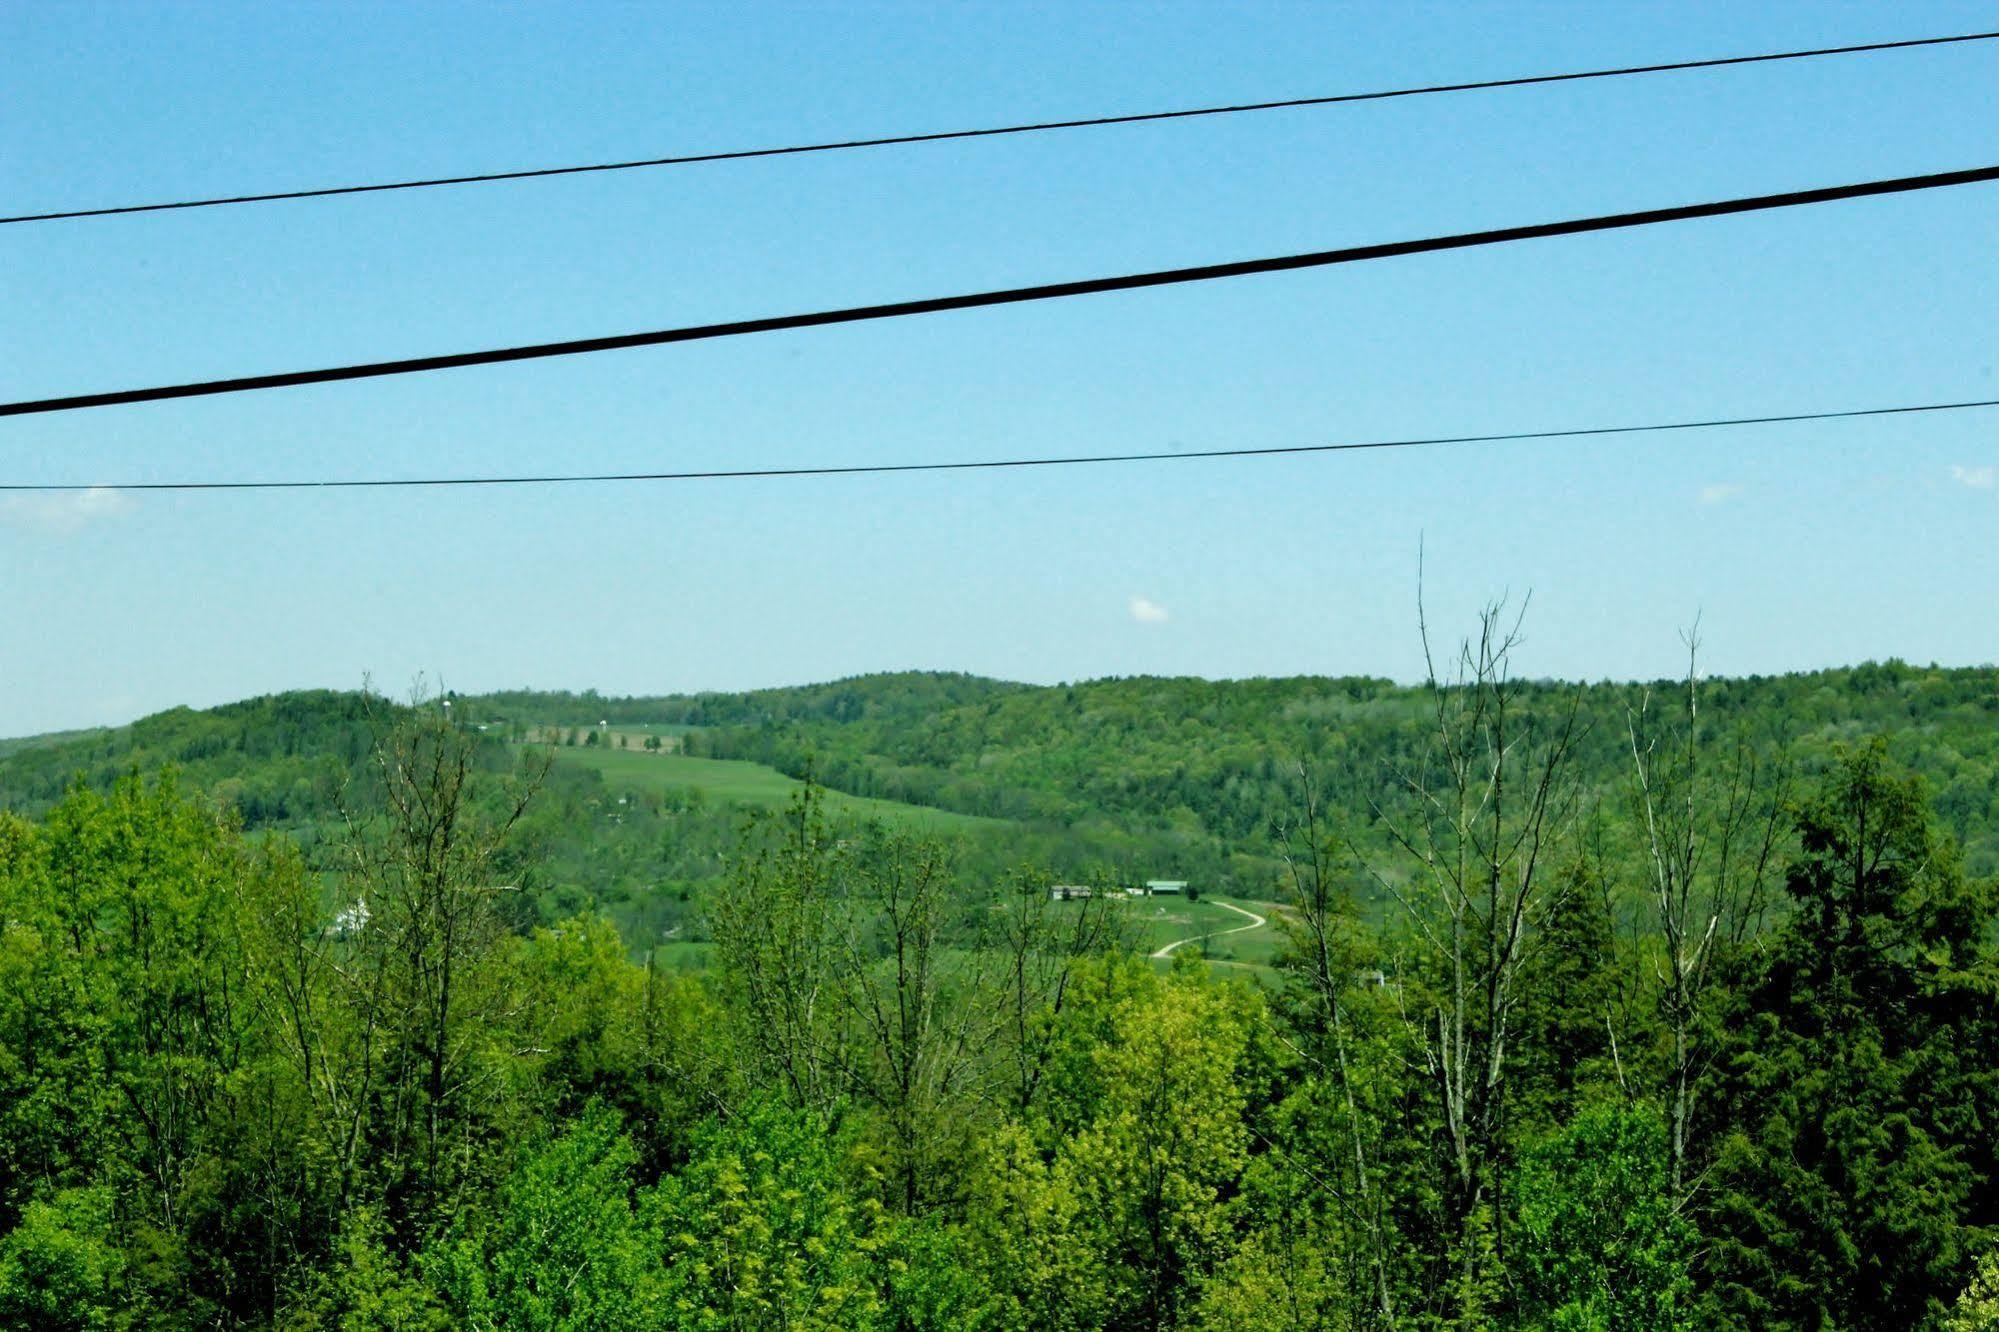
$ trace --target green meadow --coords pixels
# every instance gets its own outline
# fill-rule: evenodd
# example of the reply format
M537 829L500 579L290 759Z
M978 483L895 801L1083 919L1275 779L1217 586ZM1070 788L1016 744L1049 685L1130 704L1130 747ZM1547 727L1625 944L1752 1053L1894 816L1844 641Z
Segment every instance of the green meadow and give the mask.
M771 767L747 761L714 759L628 749L610 749L594 746L562 747L555 749L556 761L594 768L613 787L659 792L696 789L713 802L756 808L783 807L803 789L803 783ZM833 817L871 819L912 830L949 833L1001 829L1010 826L1006 821L961 814L929 807L855 796L824 790L826 812Z

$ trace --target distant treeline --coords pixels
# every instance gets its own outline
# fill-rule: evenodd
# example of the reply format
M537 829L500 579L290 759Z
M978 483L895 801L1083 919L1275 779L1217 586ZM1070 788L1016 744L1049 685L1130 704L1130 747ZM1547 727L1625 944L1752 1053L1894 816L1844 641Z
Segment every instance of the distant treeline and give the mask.
M899 674L782 690L676 699L622 699L588 719L690 723L707 728L684 741L688 753L757 761L845 792L1060 828L1161 834L1206 847L1204 869L1230 864L1244 878L1269 872L1273 832L1294 816L1302 780L1309 779L1356 830L1406 808L1411 782L1425 777L1436 701L1431 691L1374 678L1304 677L1231 681L1138 677L1051 687L1013 685L961 675ZM1837 744L1883 735L1893 756L1928 780L1938 811L1977 873L1999 870L1999 669L1922 667L1894 661L1812 672L1703 681L1700 726L1722 746L1744 748L1765 766L1822 772ZM1628 783L1633 718L1674 708L1686 690L1684 680L1645 684L1522 682L1515 705L1536 716L1565 709L1579 689L1583 729L1576 756L1584 784L1613 802ZM535 718L576 702L568 695L509 694L476 699L474 705Z
M1139 677L1039 688L960 674L899 673L776 690L652 699L524 691L450 698L460 725L479 727L485 764L516 763L502 741L552 733L586 738L590 727L700 727L680 738L684 753L757 761L839 791L1015 821L1006 837L972 837L971 860L989 879L1022 857L1069 876L1184 877L1249 896L1264 896L1284 867L1277 848L1308 787L1359 850L1380 853L1433 770L1434 694L1377 678L1304 678L1228 681ZM1837 745L1878 734L1896 760L1925 778L1934 807L1975 874L1999 872L1999 670L1940 669L1890 662L1806 673L1703 681L1699 727L1721 754L1749 756L1761 769L1802 780L1825 770ZM382 698L317 690L258 699L198 713L181 708L123 727L38 743L0 754L0 809L44 810L77 778L102 791L122 772L178 765L186 782L234 806L248 828L311 832L335 816L343 789L362 782L371 732L400 709ZM631 902L662 881L678 892L712 877L743 813L712 805L690 790L684 799L638 798L624 807L596 775L559 764L542 805L546 887L562 904ZM1629 832L1633 727L1679 705L1684 681L1646 684L1519 682L1514 707L1542 719L1579 705L1576 772L1613 835ZM663 928L693 925L677 909L652 907ZM1380 907L1379 884L1362 893Z
M493 719L566 727L654 723L696 727L753 726L792 721L853 722L888 716L913 717L1029 687L958 673L907 672L864 676L822 684L736 693L719 692L667 697L604 696L591 689L583 692L514 690L463 697L462 702L482 720Z

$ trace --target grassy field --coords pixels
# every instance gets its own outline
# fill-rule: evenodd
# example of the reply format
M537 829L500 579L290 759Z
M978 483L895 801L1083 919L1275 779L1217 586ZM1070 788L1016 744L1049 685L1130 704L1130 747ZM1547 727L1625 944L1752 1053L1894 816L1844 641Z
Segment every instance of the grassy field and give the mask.
M1248 924L1245 919L1205 898L1195 902L1148 898L1128 901L1134 926L1134 950L1148 956L1167 943L1204 934L1214 934ZM1272 964L1284 941L1274 917L1272 904L1244 901L1237 904L1270 920L1269 925L1182 946L1181 951L1199 951L1210 964L1228 974L1244 974L1272 987L1281 983L1281 975ZM656 966L669 971L701 971L713 964L713 943L675 940L661 944L653 955ZM1172 958L1151 960L1161 970L1172 967ZM1082 909L1079 904L1061 909Z
M675 941L661 943L652 952L652 961L661 971L672 973L700 972L709 969L713 964L715 944L704 941Z
M801 788L802 783L769 767L744 761L697 758L678 754L588 747L562 747L555 750L556 761L596 768L613 787L656 791L697 788L711 801L755 808L785 806ZM826 811L834 817L874 819L913 830L948 833L1008 827L1004 821L883 800L864 798L826 791Z
M1251 923L1210 896L1191 902L1169 898L1134 898L1127 903L1130 919L1135 923L1136 948L1147 955L1177 940L1199 937L1199 942L1181 947L1197 947L1212 962L1266 969L1285 944L1271 904L1230 899L1231 904L1267 918L1264 927L1241 929Z

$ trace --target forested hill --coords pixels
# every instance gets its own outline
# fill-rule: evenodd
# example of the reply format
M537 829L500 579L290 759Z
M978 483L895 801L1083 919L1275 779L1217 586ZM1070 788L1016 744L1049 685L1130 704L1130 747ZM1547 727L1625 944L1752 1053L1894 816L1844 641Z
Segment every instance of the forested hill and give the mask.
M843 682L855 718L775 713L759 724L713 727L686 738L692 752L756 760L851 793L1078 828L1101 822L1212 837L1240 856L1268 849L1271 827L1296 813L1299 765L1308 762L1334 813L1359 834L1406 797L1401 776L1421 771L1434 718L1430 692L1377 679L1305 677L1235 681L1147 678L1110 679L1068 686L998 690L929 712L865 701L871 689L894 695L905 676ZM1700 696L1703 729L1726 747L1740 741L1766 770L1787 766L1806 777L1825 768L1837 745L1880 734L1896 758L1925 777L1941 820L1965 844L1974 873L1999 868L1999 669L1927 669L1893 661L1810 673L1704 681ZM1630 785L1632 714L1642 707L1671 710L1685 692L1681 681L1646 685L1603 683L1580 688L1578 767L1585 790L1613 800ZM1567 709L1577 686L1543 682L1520 685L1521 721L1547 730Z
M299 823L329 812L340 785L360 771L377 728L391 721L398 709L385 700L360 693L317 690L262 697L199 711L182 706L121 726L0 743L0 809L36 812L52 804L77 780L102 791L129 770L150 772L171 764L197 785L236 808L249 827Z
M451 696L463 721L488 728L489 748L538 728L647 727L678 733L688 754L756 761L842 792L1015 821L1031 831L1034 856L1060 864L1065 846L1154 861L1169 847L1191 873L1267 872L1273 827L1294 817L1300 801L1300 764L1307 764L1341 830L1358 838L1407 807L1407 778L1429 761L1433 699L1427 690L1372 678L1301 677L1229 681L1138 677L1039 687L956 674L900 672L776 690L644 698L526 691ZM1799 674L1710 680L1701 684L1701 724L1722 757L1739 741L1766 772L1787 766L1803 778L1823 769L1840 743L1881 735L1896 758L1926 779L1936 813L1963 845L1974 874L1999 870L1999 669L1917 667L1894 661ZM237 807L248 826L295 826L324 816L369 749L372 710L390 706L357 693L311 691L254 699L202 712L180 708L122 727L0 746L0 808L44 809L77 777L102 790L119 772L175 764L199 787ZM1630 723L1637 708L1672 709L1685 686L1666 681L1643 684L1524 682L1516 694L1521 724L1547 730L1577 702L1577 769L1583 789L1614 805L1630 786Z

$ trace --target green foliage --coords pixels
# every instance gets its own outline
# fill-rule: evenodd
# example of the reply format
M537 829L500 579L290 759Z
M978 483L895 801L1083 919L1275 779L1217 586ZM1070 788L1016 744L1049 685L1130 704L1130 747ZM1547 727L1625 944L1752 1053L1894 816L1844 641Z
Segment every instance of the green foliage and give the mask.
M1563 874L1541 924L1538 965L1527 969L1515 1023L1516 1067L1528 1092L1517 1101L1520 1131L1528 1135L1545 1132L1570 1120L1589 1088L1609 1084L1615 1076L1609 1038L1620 997L1614 922L1599 867L1578 861Z
M1327 774L1323 799L1359 849L1387 851L1384 821L1411 814L1406 777L1423 776L1428 705L1422 692L1378 680L1306 678L1225 682L1139 678L1040 689L964 676L908 672L784 690L648 699L520 692L454 699L457 714L480 738L489 768L512 762L504 741L532 736L570 746L536 817L538 845L520 904L544 925L581 912L610 914L638 955L666 937L692 939L699 913L678 909L678 889L714 881L745 806L782 804L805 775L833 789L828 808L967 837L969 862L992 879L1022 859L1076 881L1106 869L1127 882L1162 876L1188 879L1202 890L1261 900L1280 871L1269 832L1295 812L1299 761ZM115 730L0 744L0 808L46 811L78 773L102 792L122 773L178 764L187 784L235 810L247 828L290 831L316 863L338 840L340 800L365 809L379 798L366 763L372 734L400 711L369 695L316 692L272 696L201 713L180 709ZM1837 744L1873 731L1887 734L1893 756L1927 775L1972 875L1999 873L1999 690L1990 671L1922 669L1891 663L1801 675L1713 681L1703 686L1703 727L1741 742L1767 763L1824 771ZM1604 684L1584 689L1585 740L1576 753L1582 787L1607 800L1623 790L1629 775L1623 720L1647 687ZM727 772L648 767L682 758L587 742L601 721L679 736L693 760L747 760L751 766ZM1522 684L1527 713L1548 713L1562 693L1552 685ZM1362 904L1379 916L1385 902L1371 886ZM1639 885L1612 881L1622 903Z
M665 1306L657 1264L659 1238L635 1210L630 1176L638 1156L613 1115L591 1106L558 1137L531 1152L510 1172L487 1215L462 1220L453 1237L439 1242L423 1259L424 1276L442 1289L459 1325L545 1332L654 1328L661 1325Z
M1965 880L1951 846L1932 828L1920 780L1897 773L1879 744L1851 751L1796 815L1800 846L1785 881L1794 908L1742 983L1742 1005L1716 1122L1718 1184L1706 1214L1713 1245L1711 1304L1725 1316L1755 1327L1918 1327L1969 1279L1971 1254L1984 1229L1999 1221L1992 1124L1999 1104L1999 1014L1990 952L1995 920L1993 887Z
M871 700L840 715L755 706L756 694L712 713L699 753L761 762L849 793L1060 827L1066 839L1058 854L1114 858L1149 878L1148 858L1172 855L1184 876L1228 892L1232 879L1270 876L1269 829L1296 812L1295 770L1300 759L1329 776L1322 796L1344 825L1374 850L1384 849L1383 818L1409 819L1413 799L1404 778L1423 775L1431 710L1424 691L1366 678L1216 681L1150 678L1108 679L1071 686L995 691L932 710L902 709L903 677L873 677L842 684ZM1808 674L1710 681L1703 685L1703 725L1714 734L1737 737L1770 760L1788 756L1814 773L1831 766L1835 747L1870 733L1887 734L1894 757L1925 772L1949 798L1974 873L1999 871L1999 685L1990 669L1942 670L1891 662ZM1608 798L1627 784L1630 762L1623 721L1648 689L1676 690L1663 681L1657 686L1602 684L1583 689L1584 738L1577 751L1577 775L1586 788ZM1523 719L1552 716L1563 704L1566 685L1521 683Z
M693 1332L777 1328L809 1332L883 1327L884 1306L873 1275L875 1210L855 1201L843 1185L828 1123L814 1112L764 1105L731 1117L705 1131L687 1168L661 1183L649 1214L664 1238L666 1265L662 1281L660 1325Z
M405 710L343 695L288 696L0 752L0 908L0 1327L1149 1329L1989 1328L1999 1301L1999 903L1974 858L1990 854L1998 705L1990 675L1890 665L1716 686L1711 717L1808 791L1783 830L1784 899L1715 943L1689 1064L1698 1080L1685 1190L1669 1179L1671 1113L1653 1108L1680 1055L1660 987L1648 844L1623 798L1601 800L1586 855L1550 856L1519 929L1510 986L1464 992L1483 1059L1436 1059L1451 977L1426 929L1479 931L1486 898L1423 919L1380 909L1436 867L1392 851L1379 821L1406 812L1381 770L1427 771L1422 695L1376 681L1115 681L1045 690L929 675L673 702L517 695ZM799 767L810 753L861 797L922 801L929 813L888 828L822 818L872 807L816 795L743 826L749 796L667 779L721 753ZM1053 846L1111 883L1171 873L1211 889L1202 902L1049 901L1046 874L1001 874L1002 861ZM1168 941L1243 924L1223 903L1251 883L1270 926L1236 941L1282 974L1265 988L1184 948L1156 966L1132 955L1148 918ZM704 758L580 744L544 774L512 738L607 719L686 732ZM1299 796L1298 753L1335 773L1279 887L1266 825ZM1585 792L1622 791L1617 736L1595 735L1575 758ZM1477 1134L1451 1123L1458 1074L1502 1088ZM1523 684L1517 705L1545 721L1558 691ZM988 835L940 809L1025 820ZM1614 711L1635 691L1603 685L1585 706ZM713 959L690 974L665 963L668 950ZM1835 747L1882 723L1885 742Z
M150 774L170 765L183 770L190 785L212 791L239 812L246 826L302 826L332 811L342 781L363 768L374 726L391 720L399 709L367 694L308 691L253 699L201 712L180 707L115 730L88 732L54 743L32 745L8 753L0 763L0 808L39 812L55 804L78 781L102 793L133 770Z
M1986 1254L1970 1284L1952 1307L1942 1326L1942 1332L1999 1332L1999 1250Z
M1285 1225L1254 1233L1229 1255L1202 1285L1185 1325L1201 1332L1290 1332L1304 1328L1353 1326L1356 1319L1355 1302L1348 1278L1337 1259L1338 1240L1320 1224L1297 1228Z
M1613 1332L1628 1328L1673 1328L1685 1322L1695 1231L1673 1206L1666 1180L1666 1137L1662 1117L1647 1108L1607 1105L1586 1111L1526 1154L1512 1183L1516 1221L1511 1244L1525 1326L1559 1332Z
M1270 1075L1267 1017L1259 998L1246 987L1211 982L1204 969L1181 967L1163 977L1133 962L1086 967L1077 973L1073 997L1054 1027L1047 1100L1036 1118L993 1139L977 1187L981 1205L973 1226L1004 1304L1006 1327L1133 1328L1169 1325L1196 1283L1224 1257L1232 1234L1228 1204L1249 1161L1248 1103Z
M337 1329L341 1332L442 1332L453 1325L441 1298L385 1246L384 1228L376 1211L363 1205L345 1215L331 1260L310 1279L310 1289L293 1311L290 1322L296 1327Z
M0 1325L54 1332L77 1332L121 1326L117 1314L123 1298L121 1282L126 1260L114 1235L112 1190L99 1187L59 1191L50 1200L28 1203L15 1227L0 1239Z

